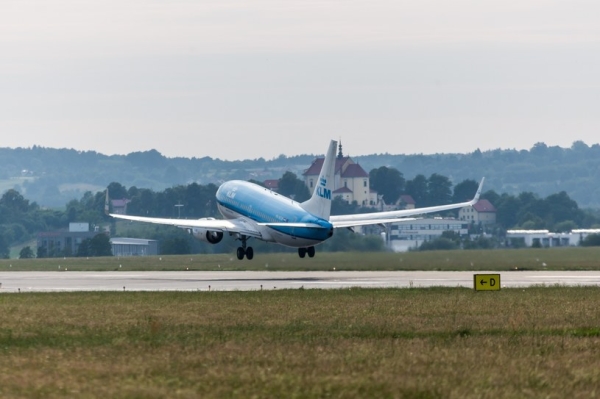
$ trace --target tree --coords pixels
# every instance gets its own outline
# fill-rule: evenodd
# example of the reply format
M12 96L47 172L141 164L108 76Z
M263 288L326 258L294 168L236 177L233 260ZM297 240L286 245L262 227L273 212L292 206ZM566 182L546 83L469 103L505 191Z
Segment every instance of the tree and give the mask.
M297 175L291 172L286 171L280 180L278 185L279 189L278 192L282 195L292 198L298 202L302 202L307 200L310 198L311 194L306 186L303 181L297 178Z
M496 217L497 217L496 222L504 228L507 229L515 227L518 225L518 215L521 208L521 203L519 199L511 195L506 194L502 194L495 204L496 210L497 210Z
M545 200L547 204L548 211L546 215L546 219L549 225L570 220L577 224L583 219L583 213L579 209L577 203L570 198L564 190L556 194L549 195Z
M457 203L468 201L472 199L476 193L479 185L475 180L470 179L466 179L454 186L453 194L452 198L452 202Z
M428 195L427 186L427 179L424 175L420 174L415 176L412 180L408 180L406 183L406 194L410 195L414 200L417 207L423 207L428 204L427 199Z
M24 198L19 192L13 189L11 189L6 191L0 199L0 220L2 223L11 222L17 222L23 213L27 212L29 209L29 201Z
M554 232L569 232L578 227L577 225L574 221L570 220L566 220L556 224L553 229Z
M117 182L113 182L108 185L109 197L112 199L123 199L128 198L128 194L127 190L124 186Z
M521 228L525 230L538 230L543 229L545 228L545 224L543 219L542 219L538 216L534 214L529 212L523 216L521 224Z
M0 234L0 258L8 259L9 257L10 252L9 248L9 244L5 238L4 234Z
M600 234L589 234L581 241L581 245L584 246L600 246Z
M151 216L155 216L155 194L152 190L148 189L137 189L133 190L130 187L129 193L129 197L132 201L127 205L128 213L135 215Z
M501 195L497 194L494 190L489 190L481 194L481 199L486 199L497 208L498 203L499 205L500 196Z
M358 208L359 208L356 202L350 203L338 196L335 196L332 201L331 211L331 215L344 215L357 213Z
M108 234L101 233L96 235L91 239L90 246L91 256L112 256L112 248Z
M191 247L189 242L187 239L178 237L169 238L161 242L161 253L166 255L167 254L191 254Z
M41 246L37 248L37 253L36 257L39 258L45 258L48 256L47 249L46 247L41 247Z
M445 176L440 175L434 172L429 178L427 183L428 199L428 205L441 205L450 204L452 199L452 191L451 189L452 185L449 179Z
M112 256L112 248L109 237L105 233L100 233L91 238L84 239L81 243L78 248L77 257L89 257Z
M30 246L25 246L27 247L22 248L19 254L19 259L30 259L35 257L35 255L33 251Z
M395 204L404 190L405 186L405 180L401 172L394 168L390 168L384 166L371 170L369 174L370 180L370 185L372 189L376 190L379 194L383 196L383 199L386 204Z

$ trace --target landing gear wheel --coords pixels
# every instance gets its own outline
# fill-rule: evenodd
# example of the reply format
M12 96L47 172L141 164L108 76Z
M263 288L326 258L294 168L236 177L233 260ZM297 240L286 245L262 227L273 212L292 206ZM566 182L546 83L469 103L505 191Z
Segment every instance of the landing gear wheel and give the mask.
M304 258L306 256L307 250L306 248L298 248L298 254L300 258Z
M315 250L314 246L310 246L312 247L307 248L307 253L310 258L313 258L315 255Z
M246 257L248 260L252 260L253 258L254 252L253 254L253 249L252 247L248 247L245 252L246 252Z
M246 254L246 252L243 247L238 247L237 250L237 256L238 260L242 260Z

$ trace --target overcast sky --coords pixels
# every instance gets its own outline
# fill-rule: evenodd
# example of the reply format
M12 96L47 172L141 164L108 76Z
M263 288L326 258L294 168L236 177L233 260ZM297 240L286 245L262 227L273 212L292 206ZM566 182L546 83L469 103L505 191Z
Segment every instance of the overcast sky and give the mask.
M600 142L600 2L579 0L461 0L377 1L327 0L181 1L151 0L1 0L0 9L0 147L28 147L35 145L119 154L155 149L168 156L240 159L325 152L329 139L342 139L346 154L467 152L499 148L530 149L536 141L568 148L577 139L591 145Z

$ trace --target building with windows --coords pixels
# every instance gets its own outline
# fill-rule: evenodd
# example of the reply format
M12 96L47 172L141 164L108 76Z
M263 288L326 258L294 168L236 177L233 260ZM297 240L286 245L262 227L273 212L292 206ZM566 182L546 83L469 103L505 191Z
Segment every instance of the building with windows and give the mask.
M460 209L458 219L474 224L496 224L496 209L488 200L484 199L480 199L475 205L466 207Z
M80 245L84 240L93 238L100 231L90 231L89 223L70 223L68 231L51 231L38 233L37 238L37 242L38 254L44 257L65 256L72 256L77 254Z
M151 256L158 255L158 241L154 240L131 238L125 238L118 237L110 239L113 255L122 257L137 256Z
M127 213L127 206L129 202L132 202L128 199L112 199L111 202L112 209L112 213L126 215Z
M440 237L444 231L453 231L458 235L463 236L468 234L468 223L464 221L452 218L439 218L427 218L401 222L391 224L389 232L389 240L388 245L394 252L404 252L410 249L419 247L423 242L433 240Z
M333 197L340 197L349 203L356 202L359 206L374 207L378 205L378 201L377 192L370 189L370 184L369 175L360 165L356 163L349 157L344 156L342 152L342 145L340 142L339 151L336 160L335 168L334 189L332 193ZM312 193L317 182L322 166L324 162L324 158L317 158L303 174L305 183L311 193Z

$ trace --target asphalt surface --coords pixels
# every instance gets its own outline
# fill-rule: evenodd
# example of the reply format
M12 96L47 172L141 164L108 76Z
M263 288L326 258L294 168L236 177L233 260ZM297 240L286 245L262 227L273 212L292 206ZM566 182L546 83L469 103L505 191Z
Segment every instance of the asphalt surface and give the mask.
M366 271L356 272L335 271L323 272L201 272L197 271L155 272L75 272L64 271L60 272L0 272L0 293L16 292L99 291L227 291L237 290L241 291L260 290L311 288L324 289L335 289L353 287L428 287L437 286L473 288L473 276L484 272L397 271L393 272ZM600 271L574 271L570 272L532 271L501 272L501 287L527 287L536 285L593 286L600 286Z

